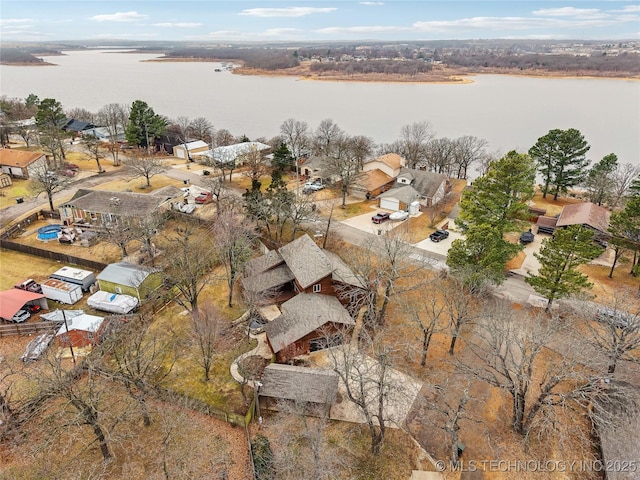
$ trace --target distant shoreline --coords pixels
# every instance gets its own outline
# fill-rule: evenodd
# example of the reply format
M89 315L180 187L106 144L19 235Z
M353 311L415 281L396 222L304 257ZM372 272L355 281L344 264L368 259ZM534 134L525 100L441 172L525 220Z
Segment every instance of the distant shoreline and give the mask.
M640 81L640 75L635 76L622 72L618 74L611 72L603 72L599 75L592 72L578 71L560 72L556 71L489 68L470 69L435 66L433 71L411 75L373 73L363 74L346 74L334 71L312 72L308 63L287 69L269 70L245 67L242 61L231 59L159 57L141 62L165 62L184 63L188 62L217 63L233 63L239 66L230 70L233 74L251 76L294 77L302 81L362 82L384 83L430 84L461 85L474 83L473 76L484 75L502 75L533 78L566 79L596 79ZM58 64L46 62L4 62L0 61L0 65L13 66L58 66ZM141 53L133 51L130 53Z
M609 72L605 72L601 75L595 75L591 72L560 72L493 68L473 69L437 67L431 72L422 73L410 76L405 75L373 73L369 74L355 74L349 75L339 72L329 72L315 73L311 71L308 65L302 65L288 69L270 70L251 68L243 66L241 61L229 59L190 58L166 58L162 57L143 61L147 62L198 62L221 63L234 63L242 65L231 70L232 74L252 76L295 77L301 80L349 82L399 83L418 84L441 84L456 85L469 84L475 82L471 77L479 75L504 75L536 78L565 79L610 79L640 81L640 76L634 76L627 74L613 75Z

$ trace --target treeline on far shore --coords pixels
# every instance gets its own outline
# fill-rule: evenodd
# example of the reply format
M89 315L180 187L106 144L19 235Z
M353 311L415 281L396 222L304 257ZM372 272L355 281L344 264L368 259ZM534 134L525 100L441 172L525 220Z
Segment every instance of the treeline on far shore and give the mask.
M640 55L633 53L623 53L619 55L607 55L599 53L590 55L550 54L517 54L476 53L472 55L462 52L449 55L443 59L443 63L452 67L483 68L508 68L526 70L546 70L552 72L589 71L598 72L617 72L640 73Z
M0 47L0 62L5 63L35 63L33 64L44 63L44 60L35 56L32 52L26 49L8 47ZM56 51L52 51L48 54L60 54ZM48 52L39 52L40 54L44 55Z

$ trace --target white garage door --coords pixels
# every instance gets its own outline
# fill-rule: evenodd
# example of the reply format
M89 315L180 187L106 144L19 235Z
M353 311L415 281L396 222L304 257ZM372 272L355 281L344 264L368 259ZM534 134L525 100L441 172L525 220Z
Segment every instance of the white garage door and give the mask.
M380 208L385 209L392 210L394 211L399 210L399 200L391 198L381 198L380 201Z

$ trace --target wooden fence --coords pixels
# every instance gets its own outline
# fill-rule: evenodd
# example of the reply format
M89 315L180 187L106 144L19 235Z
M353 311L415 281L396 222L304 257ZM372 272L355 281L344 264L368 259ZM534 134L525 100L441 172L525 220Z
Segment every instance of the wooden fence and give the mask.
M101 271L108 265L103 263L62 253L47 250L11 241L4 238L0 238L0 247L33 255L58 261L67 264L71 264L86 267L96 271Z
M41 210L34 213L15 222L0 233L0 238L5 239L16 237L25 232L28 227L33 223L37 222L41 218L51 218L60 219L60 215L59 212L46 210Z
M16 324L8 324L0 325L0 338L8 336L41 334L41 333L54 331L58 329L62 322L46 321L41 321L43 322Z

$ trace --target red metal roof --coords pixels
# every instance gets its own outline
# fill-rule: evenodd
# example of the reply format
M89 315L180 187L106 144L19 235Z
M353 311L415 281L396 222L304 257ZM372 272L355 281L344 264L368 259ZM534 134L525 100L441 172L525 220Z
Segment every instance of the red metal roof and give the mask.
M11 319L15 313L23 307L27 302L45 297L44 295L14 288L9 290L0 292L0 317L7 319Z

